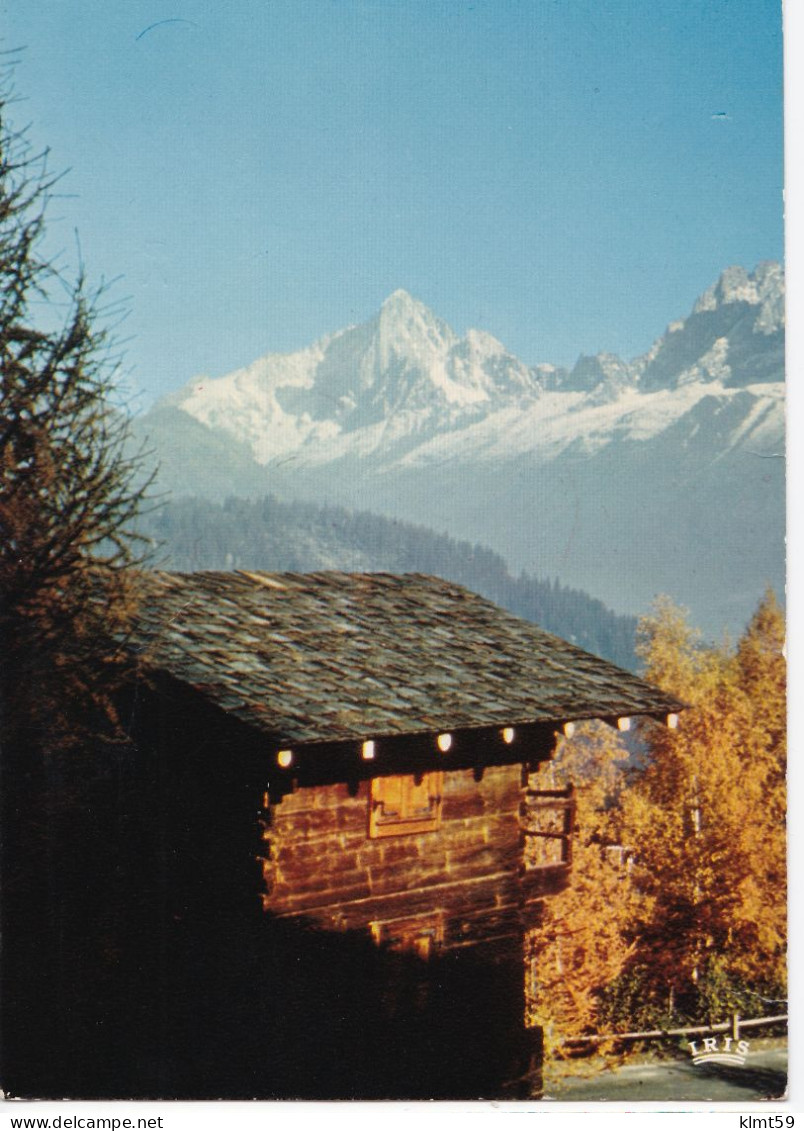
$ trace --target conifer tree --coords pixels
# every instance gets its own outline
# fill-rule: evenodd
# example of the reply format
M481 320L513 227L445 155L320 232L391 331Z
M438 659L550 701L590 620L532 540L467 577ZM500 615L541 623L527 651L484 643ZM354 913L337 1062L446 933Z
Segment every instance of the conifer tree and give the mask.
M136 485L139 461L127 455L127 419L110 404L117 371L99 305L102 292L89 293L83 276L69 282L39 253L45 229L45 213L53 182L47 175L45 158L31 155L24 134L15 132L7 119L8 101L0 101L0 626L4 649L0 706L5 741L32 735L35 727L45 727L49 742L69 743L76 735L83 708L111 709L105 692L115 650L110 644L125 622L128 569L137 557L132 523L139 510L144 488Z
M111 773L110 744L120 737L113 696L124 671L122 643L134 601L132 565L138 560L137 540L131 529L144 495L138 459L128 455L126 418L110 404L117 374L101 290L91 293L81 273L71 282L42 254L46 210L55 183L47 171L46 156L32 153L25 135L10 125L8 83L0 100L0 740L2 780L2 967L4 1087L23 1087L26 1066L52 1065L60 1088L70 1075L66 1063L101 1026L90 1010L103 994L103 939L108 925L116 844L108 803L98 793L100 780Z

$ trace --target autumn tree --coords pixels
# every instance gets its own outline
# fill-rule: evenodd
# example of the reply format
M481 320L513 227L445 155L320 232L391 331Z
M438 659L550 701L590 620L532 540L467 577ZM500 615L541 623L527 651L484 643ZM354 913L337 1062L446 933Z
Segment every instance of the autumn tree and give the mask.
M782 996L785 984L786 879L785 874L785 667L783 653L784 619L772 593L765 596L736 649L702 646L680 610L664 600L641 622L639 646L648 679L690 704L676 731L649 724L644 732L651 756L622 796L622 821L637 849L633 879L646 898L631 929L638 946L629 971L640 980L643 1003L661 1013L678 1010L691 1016L720 1011L769 995Z
M767 592L736 648L704 646L682 610L662 598L640 623L638 645L647 679L688 704L676 729L645 721L627 751L620 736L602 724L582 727L571 740L561 739L550 771L553 785L574 783L577 809L571 885L547 902L541 925L528 936L530 1017L545 1026L547 1054L561 1057L567 1039L589 1033L633 1031L675 1025L684 1019L721 1021L729 1011L757 1014L786 994L786 848L785 825L786 707L783 615L772 592Z
M635 948L627 932L635 914L634 901L638 897L630 879L633 846L624 842L617 817L620 795L625 778L622 766L628 756L618 733L600 722L581 725L573 738L559 738L554 761L540 775L538 788L574 786L575 814L571 843L573 876L567 889L545 901L540 925L529 933L526 940L528 1013L530 1022L543 1028L548 1061L562 1058L567 1038L598 1032L601 991L620 976Z
M3 799L3 984L6 1048L23 1061L31 1045L37 1058L46 1058L61 1019L75 1006L65 989L81 961L69 947L81 934L81 913L101 913L87 904L93 871L109 842L99 835L102 807L92 803L94 783L110 769L98 761L119 735L113 696L123 670L123 640L133 600L131 565L138 559L137 541L131 527L144 495L139 460L128 455L126 417L110 403L118 372L102 289L91 293L81 272L71 282L42 254L46 211L56 181L48 175L46 154L37 155L9 121L9 94L0 99L0 645L0 758Z

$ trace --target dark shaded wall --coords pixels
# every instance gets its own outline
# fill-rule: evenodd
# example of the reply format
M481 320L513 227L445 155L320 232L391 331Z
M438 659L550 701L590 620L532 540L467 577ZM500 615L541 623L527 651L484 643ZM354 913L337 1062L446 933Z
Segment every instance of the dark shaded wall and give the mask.
M378 1076L375 1084L367 1078L367 1064L355 1066L364 1088L383 1084L387 1094L398 1099L443 1096L495 1097L534 1085L514 1082L538 1071L538 1036L524 1029L522 936L524 928L538 913L539 899L526 903L522 881L521 766L511 765L443 772L440 826L435 831L369 838L370 781L302 788L284 797L264 815L265 906L269 915L337 936L376 940L380 954L356 974L346 994L357 1031L377 1033L370 1059ZM371 1019L367 1025L357 1015L362 1008ZM383 1050L389 1063L378 1063ZM328 981L322 966L320 981Z
M78 821L33 918L18 919L10 971L35 1009L34 1023L22 1024L20 1008L5 1031L4 1083L10 1095L88 1098L374 1099L487 1098L527 1094L538 1087L540 1034L524 1030L522 936L551 886L564 882L562 869L522 877L521 767L501 766L445 774L441 831L372 841L367 838L367 783L308 785L263 803L271 746L177 685L168 682L133 694L123 708L133 742L115 752ZM34 939L27 936L37 921L49 923L51 959L61 938L70 944L59 965L63 978L44 968ZM435 934L432 948L410 947L419 921ZM358 869L365 877L348 892L337 878Z

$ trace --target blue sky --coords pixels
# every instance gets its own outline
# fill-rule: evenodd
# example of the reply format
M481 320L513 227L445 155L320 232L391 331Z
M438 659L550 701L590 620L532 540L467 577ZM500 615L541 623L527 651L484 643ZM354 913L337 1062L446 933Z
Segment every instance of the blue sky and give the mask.
M49 224L50 247L72 257L77 231L89 275L120 279L115 291L129 300L127 361L144 403L202 373L218 376L271 350L297 349L326 332L369 318L389 292L404 286L461 331L472 325L491 331L525 361L572 364L579 353L610 350L630 357L644 350L732 262L746 266L783 255L781 12L774 0L129 0L0 0L6 46L27 48L17 69L17 122L31 122L33 139L51 147L53 169L69 168Z

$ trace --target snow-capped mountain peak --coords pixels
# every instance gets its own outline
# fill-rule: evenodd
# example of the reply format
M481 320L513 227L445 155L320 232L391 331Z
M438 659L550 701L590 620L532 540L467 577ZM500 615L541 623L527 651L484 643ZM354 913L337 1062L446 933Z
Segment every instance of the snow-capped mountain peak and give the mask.
M399 441L407 434L419 436L452 427L516 398L536 396L540 385L532 372L489 333L471 329L463 340L423 303L400 288L385 300L376 316L367 322L327 336L310 348L286 355L269 354L239 371L220 378L195 380L170 401L208 426L220 428L251 447L259 461L301 445L307 446L384 425L382 432L365 439L370 448L394 435Z
M692 380L718 380L728 387L744 387L755 384L782 381L784 374L784 272L778 263L762 263L751 274L738 265L727 268L716 282L701 295L687 318L671 324L666 332L634 366L643 389L672 388Z
M432 312L419 300L415 298L404 288L399 288L388 295L381 305L380 314L395 318L407 318L413 316L426 317L433 317Z
M609 353L602 353L592 356L581 355L573 369L561 386L565 391L596 392L599 398L603 393L608 398L615 397L627 387L635 383L636 377L633 367L616 355Z
M422 303L403 290L397 290L385 300L377 317L368 324L369 338L359 364L364 383L375 388L383 387L394 402L409 397L412 384L428 383L428 377L434 386L443 385L442 374L445 356L458 339L451 328L436 316Z
M742 266L732 266L725 269L716 283L707 289L697 301L693 309L693 314L716 310L722 306L738 303L744 303L752 306L767 304L777 305L784 296L784 273L780 264L772 262L762 262L750 275Z
M431 310L404 290L400 289L393 292L383 303L376 321L378 333L383 346L400 355L421 356L426 357L429 352L447 350L456 340L456 336L447 324L435 316Z

